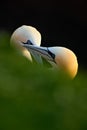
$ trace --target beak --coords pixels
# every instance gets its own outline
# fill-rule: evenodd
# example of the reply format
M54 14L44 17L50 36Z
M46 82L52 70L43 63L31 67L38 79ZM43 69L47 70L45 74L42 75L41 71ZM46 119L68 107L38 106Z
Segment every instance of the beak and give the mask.
M55 60L55 55L51 52L50 52L48 47L40 47L35 45L23 44L22 46L28 49L28 50L36 55L42 56L42 57L48 61L55 62L55 61L54 58Z

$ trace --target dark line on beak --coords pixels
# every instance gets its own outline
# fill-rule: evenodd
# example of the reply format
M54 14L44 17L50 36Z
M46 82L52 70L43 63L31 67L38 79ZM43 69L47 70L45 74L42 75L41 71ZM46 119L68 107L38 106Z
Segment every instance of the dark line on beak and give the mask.
M47 52L45 54L38 50L35 50L35 51L38 51L39 53L48 57L50 58L48 60L53 62L56 63L54 59L55 59L55 55L52 52L49 51L49 49L47 48L47 51L46 50L41 49L43 51ZM34 48L33 49L34 50ZM53 58L51 59L51 58ZM47 54L46 54L47 53Z
M54 59L55 59L55 54L54 54L50 51L49 50L47 47L48 54Z

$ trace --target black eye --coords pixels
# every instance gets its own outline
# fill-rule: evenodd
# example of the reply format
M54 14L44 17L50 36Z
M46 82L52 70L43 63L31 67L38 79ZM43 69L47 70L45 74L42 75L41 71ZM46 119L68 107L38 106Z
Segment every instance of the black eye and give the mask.
M33 45L33 43L29 40L27 40L26 44L25 42L21 42L24 44Z
M33 45L33 44L29 39L25 44Z

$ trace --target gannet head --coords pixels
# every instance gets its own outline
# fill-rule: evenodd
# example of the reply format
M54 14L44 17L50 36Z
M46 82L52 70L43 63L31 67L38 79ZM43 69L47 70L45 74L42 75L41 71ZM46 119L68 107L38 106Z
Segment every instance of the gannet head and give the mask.
M78 69L78 63L77 58L73 51L71 51L71 50L64 47L49 47L49 51L55 55L55 56L54 60L57 65L60 69L62 69L70 75L70 77L74 78L76 76Z
M11 37L11 41L10 39L11 44L21 51L23 55L27 57L28 59L32 61L32 60L29 50L28 50L21 45L21 43L27 43L25 42L29 41L33 44L38 45L36 46L40 46L41 42L41 33L40 35L39 31L35 30L37 29L31 26L28 26L24 25L16 29L13 33Z

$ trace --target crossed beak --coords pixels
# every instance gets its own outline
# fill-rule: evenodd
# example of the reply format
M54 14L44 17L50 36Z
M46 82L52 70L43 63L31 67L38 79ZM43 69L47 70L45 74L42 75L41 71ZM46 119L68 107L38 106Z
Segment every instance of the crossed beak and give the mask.
M54 58L55 60L55 55L51 52L50 52L48 47L42 47L34 45L30 45L30 44L25 43L21 45L26 48L31 52L37 55L38 55L42 56L45 60L53 62L55 62Z

